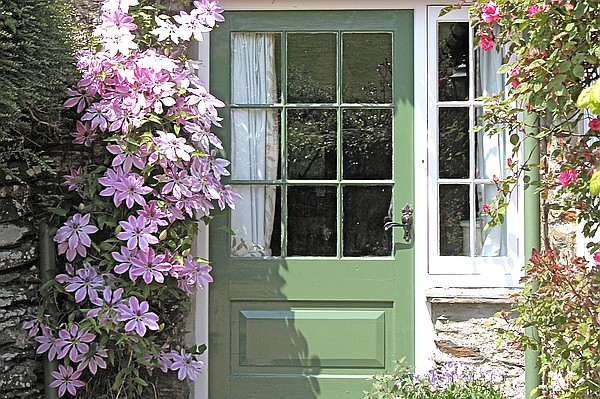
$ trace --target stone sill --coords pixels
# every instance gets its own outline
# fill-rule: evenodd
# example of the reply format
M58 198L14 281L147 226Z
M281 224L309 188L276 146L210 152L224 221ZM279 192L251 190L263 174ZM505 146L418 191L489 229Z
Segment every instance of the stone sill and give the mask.
M522 288L431 288L425 291L428 302L435 304L509 304L514 301L510 296L515 293L519 292Z

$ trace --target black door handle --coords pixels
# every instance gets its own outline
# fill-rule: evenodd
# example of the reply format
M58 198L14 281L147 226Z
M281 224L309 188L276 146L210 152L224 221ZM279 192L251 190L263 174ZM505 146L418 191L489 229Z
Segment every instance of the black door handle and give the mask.
M402 227L404 230L404 235L403 237L405 241L410 242L411 240L411 232L413 221L413 209L410 204L406 204L402 210L401 222L397 222L393 221L392 213L393 207L393 203L391 201L387 216L384 219L384 230L388 230L395 227Z

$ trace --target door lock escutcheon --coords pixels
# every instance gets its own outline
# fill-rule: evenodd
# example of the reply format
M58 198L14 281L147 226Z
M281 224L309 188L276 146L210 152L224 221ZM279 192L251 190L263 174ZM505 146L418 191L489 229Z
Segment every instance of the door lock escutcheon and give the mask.
M411 240L411 233L413 221L413 209L411 205L407 203L402 210L401 222L395 222L392 215L393 209L393 202L390 202L390 206L386 217L384 217L384 230L388 230L392 228L398 227L402 227L404 230L404 235L403 237L405 241L410 242Z

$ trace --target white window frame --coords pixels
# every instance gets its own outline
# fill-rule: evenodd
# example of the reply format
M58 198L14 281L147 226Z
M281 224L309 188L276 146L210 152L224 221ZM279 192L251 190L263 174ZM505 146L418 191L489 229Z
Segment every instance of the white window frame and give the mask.
M470 115L474 115L474 108L481 107L481 102L474 101L474 84L469 84L470 96L468 101L438 101L438 31L438 22L469 22L467 6L453 11L439 18L439 13L443 7L429 5L428 10L428 158L428 190L429 206L428 251L429 255L428 272L434 281L439 281L438 286L463 287L509 287L518 286L522 266L524 261L523 252L524 230L523 223L522 188L513 191L506 215L508 238L506 256L490 257L476 256L472 253L468 256L439 256L439 229L440 221L438 197L438 117L441 103L445 107L470 107ZM470 25L469 45L470 49L469 76L472 82L475 72L473 45L473 29ZM469 233L471 249L475 247L475 207L471 204ZM457 179L457 183L468 181L470 189L470 203L474 202L474 185L489 181L474 178L469 179ZM470 147L471 154L475 151L472 141ZM505 146L509 151L512 146L507 142ZM473 127L473 116L469 126ZM450 178L443 181L452 183Z

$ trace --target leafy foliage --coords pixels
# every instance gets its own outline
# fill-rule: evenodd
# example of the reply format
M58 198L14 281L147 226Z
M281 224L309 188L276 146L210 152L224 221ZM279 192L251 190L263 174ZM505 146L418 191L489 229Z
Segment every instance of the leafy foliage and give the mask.
M191 295L211 282L210 264L190 253L201 217L208 219L213 209L231 207L239 196L221 183L221 177L229 174L226 161L216 156L222 144L209 130L220 121L216 108L225 105L209 93L187 64L182 43L211 30L222 17L215 1L195 1L191 12L181 11L174 18L161 13L155 4L133 0L105 0L102 6L102 22L93 33L97 37L90 48L77 54L77 68L82 75L63 105L75 109L79 116L74 143L89 147L96 141L104 141L103 155L64 176L68 190L78 194L77 206L53 209L56 214L67 219L54 235L61 261L61 273L41 287L42 298L36 318L25 323L25 327L38 344L37 352L59 363L49 387L58 388L59 395L111 398L157 397L154 374L174 372L179 380L195 379L204 365L198 356L204 352L205 345L186 346L186 324Z
M502 223L502 215L512 191L522 178L526 187L539 187L537 192L546 197L551 194L557 199L553 207L565 211L576 211L587 241L587 258L565 258L548 249L541 254L534 251L525 272L523 292L515 297L513 311L518 315L502 335L506 338L517 341L524 347L540 351L539 361L544 380L540 393L553 398L595 398L600 396L598 351L599 297L600 282L598 268L600 244L596 235L600 224L599 176L596 170L600 161L599 134L600 130L598 69L600 65L600 3L594 0L563 0L529 1L513 0L479 1L470 8L479 35L478 44L483 52L496 46L508 48L505 64L497 71L508 76L508 89L503 93L482 99L486 108L483 128L491 132L509 131L514 160L509 163L510 176L497 182L500 193L487 211L492 218L491 224ZM554 148L539 165L531 153L520 154L526 140L537 143L541 154L547 148ZM544 166L550 169L541 181L535 181L528 172ZM540 337L526 337L522 333L524 327L536 327Z
M70 4L64 0L50 0L41 2L36 0L7 0L0 3L0 68L0 133L0 173L15 177L15 171L9 168L9 163L19 160L26 161L29 167L28 174L35 174L50 168L48 161L43 155L43 149L46 144L57 142L70 122L65 116L62 104L66 88L76 80L76 71L73 65L73 50L70 40L72 29L70 22Z

